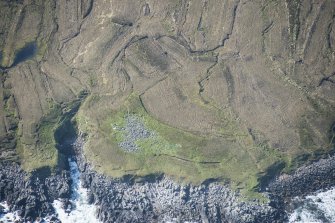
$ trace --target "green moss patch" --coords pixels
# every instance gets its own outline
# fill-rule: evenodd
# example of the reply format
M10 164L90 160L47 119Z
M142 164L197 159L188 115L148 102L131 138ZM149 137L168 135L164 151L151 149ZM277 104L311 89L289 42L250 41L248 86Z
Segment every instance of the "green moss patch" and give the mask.
M58 152L56 147L56 143L54 134L56 130L60 124L60 120L61 110L59 105L54 104L50 107L50 111L47 115L43 117L38 125L36 136L37 142L33 145L28 145L19 143L18 148L19 153L23 162L22 165L25 170L29 172L40 168L47 167L51 169L55 168L58 163Z
M49 169L52 171L57 167L63 164L64 158L62 154L58 151L57 147L59 143L70 137L74 137L75 131L72 125L71 120L75 112L78 108L82 99L86 96L86 93L81 92L78 99L68 104L62 109L60 105L55 103L51 100L49 102L49 110L48 114L43 117L39 123L35 135L36 142L33 144L24 144L21 142L18 143L17 149L19 154L22 161L22 165L25 170L29 172L45 168Z

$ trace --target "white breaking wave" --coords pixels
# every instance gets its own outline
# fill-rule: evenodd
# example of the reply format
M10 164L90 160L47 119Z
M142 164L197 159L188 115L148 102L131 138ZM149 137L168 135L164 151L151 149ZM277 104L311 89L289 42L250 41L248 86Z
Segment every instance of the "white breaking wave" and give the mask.
M335 222L335 186L329 190L324 192L320 192L313 195L307 196L305 199L295 198L295 202L300 205L298 206L289 217L289 222L293 223L318 223Z
M3 209L4 215L3 213L2 215L0 211L0 222L1 221L5 223L11 223L17 221L15 220L20 220L20 218L17 213L18 212L9 212L9 208L7 204L7 202L1 202L0 205L1 206L5 209Z
M80 181L80 174L76 162L70 159L69 158L69 163L70 167L72 183L72 194L70 199L71 207L64 209L63 206L64 206L62 201L56 200L53 203L58 219L63 223L101 223L96 216L96 206L88 203L88 194L87 189L83 188ZM4 214L0 214L0 222L7 223L12 223L16 221L21 219L17 213L18 212L9 212L9 208L6 202L2 202L0 204L4 209ZM46 217L43 222L49 223L51 217Z
M88 203L88 194L87 190L81 186L80 175L76 162L70 159L69 162L71 172L72 186L72 194L70 199L71 207L63 209L63 203L56 199L53 204L57 214L57 218L63 223L100 223L96 216L96 206ZM289 223L328 223L335 222L335 186L332 189L322 192L315 193L302 199L297 197L293 201L296 207L289 216ZM14 222L20 218L16 212L9 212L9 208L6 202L2 202L0 204L4 209L4 214L0 214L0 221L7 223ZM47 217L44 222L50 222Z
M96 216L96 206L88 203L88 194L87 189L83 188L80 181L80 174L76 162L70 159L69 158L69 163L70 167L73 191L70 201L72 206L74 206L74 210L64 210L62 201L56 200L53 203L53 204L59 219L63 223L100 223Z

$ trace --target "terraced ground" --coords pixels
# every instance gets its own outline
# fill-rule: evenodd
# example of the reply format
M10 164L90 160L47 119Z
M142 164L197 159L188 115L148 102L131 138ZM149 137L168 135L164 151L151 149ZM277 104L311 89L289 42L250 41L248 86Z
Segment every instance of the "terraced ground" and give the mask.
M52 169L62 166L63 158L57 149L60 143L69 132L68 123L73 116L79 131L85 133L87 141L85 148L86 159L100 172L115 177L130 175L141 176L164 173L184 182L199 183L212 178L230 181L235 188L239 188L249 193L257 186L262 176L267 177L277 171L289 171L302 164L321 157L334 149L335 67L335 2L330 0L315 1L299 0L290 1L204 0L133 1L53 0L2 1L0 3L0 43L1 59L0 118L1 160L14 160L21 163L25 169L30 171L46 167ZM18 62L17 55L31 43L36 44L36 52L30 57Z

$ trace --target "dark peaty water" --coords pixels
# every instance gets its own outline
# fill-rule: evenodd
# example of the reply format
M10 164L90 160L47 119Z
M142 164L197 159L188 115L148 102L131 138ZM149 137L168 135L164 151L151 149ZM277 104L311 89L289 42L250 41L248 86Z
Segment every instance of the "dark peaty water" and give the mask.
M12 66L15 66L20 63L34 56L36 56L35 55L37 51L37 46L36 42L31 42L33 43L29 43L24 47L17 52Z

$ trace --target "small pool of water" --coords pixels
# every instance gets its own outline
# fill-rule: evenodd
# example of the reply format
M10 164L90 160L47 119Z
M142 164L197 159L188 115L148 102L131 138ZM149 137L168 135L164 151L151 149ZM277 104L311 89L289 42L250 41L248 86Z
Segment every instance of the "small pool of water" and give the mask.
M15 56L14 61L12 66L15 66L20 63L23 62L28 59L31 58L36 55L37 51L37 46L36 42L31 42L33 43L29 43L17 52Z

